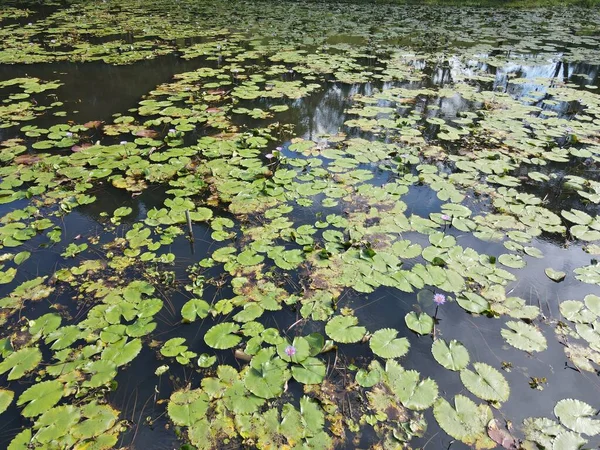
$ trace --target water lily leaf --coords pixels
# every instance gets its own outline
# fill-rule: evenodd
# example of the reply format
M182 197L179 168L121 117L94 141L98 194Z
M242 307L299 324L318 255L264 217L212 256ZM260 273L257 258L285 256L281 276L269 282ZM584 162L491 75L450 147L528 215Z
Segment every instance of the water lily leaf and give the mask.
M23 348L11 354L0 363L0 373L4 373L10 370L8 376L8 380L14 380L20 378L37 367L37 365L41 362L42 356L40 350L36 347L32 348Z
M543 254L538 248L534 247L527 246L523 248L525 249L524 250L527 255L537 258L543 258L544 255Z
M424 335L430 334L433 330L434 322L432 317L425 313L418 314L413 311L406 314L405 318L405 322L408 328L415 332L419 334Z
M600 420L591 418L597 415L598 411L586 403L576 399L562 399L557 403L554 409L554 413L561 423L570 429L578 433L583 433L590 436L594 436L600 433Z
M305 338L309 344L310 348L310 356L315 356L319 354L323 349L325 345L325 340L324 336L320 333L314 333L309 334Z
M47 335L53 332L59 328L62 319L58 314L48 313L31 322L30 323L29 333L34 336L38 334L43 335Z
M430 243L436 247L443 248L450 248L456 246L456 239L450 235L446 235L442 232L436 232L430 235L429 234L429 239Z
M545 270L545 274L552 280L556 282L560 282L561 281L566 277L566 273L564 272L555 270L551 268L546 268Z
M202 207L200 207L196 209L196 210L189 213L190 217L191 220L194 221L198 222L207 221L212 218L213 214L212 210L208 208Z
M328 336L335 341L341 343L354 343L360 341L366 333L366 328L361 326L357 326L358 320L355 316L334 316L326 325L325 330Z
M434 402L438 396L438 387L436 382L429 378L420 381L420 376L419 372L412 370L403 370L395 373L393 377L390 377L390 385L393 391L398 397L404 406L410 409L417 410L423 410L429 408Z
M63 396L63 384L57 380L51 380L38 383L30 387L18 398L17 405L20 406L27 403L21 414L25 417L33 417L41 414L56 405Z
M377 369L368 370L364 369L359 369L356 374L355 378L357 383L361 386L367 388L371 387L378 383L381 379L381 371Z
M408 339L404 337L400 338L397 338L398 331L390 328L385 328L377 331L372 335L369 341L369 345L374 354L383 358L398 358L404 355L408 352L410 345Z
M28 447L32 437L32 432L30 428L26 428L15 436L15 437L8 446L7 450L26 450Z
M14 260L15 264L19 265L26 261L30 257L31 253L28 251L24 251L17 253L14 258Z
M526 267L526 262L519 255L513 254L503 254L498 257L498 261L502 264L508 267L516 269Z
M584 301L585 305L591 312L600 317L600 297L592 294L585 296Z
M245 266L252 266L256 265L260 263L264 260L264 256L256 253L251 250L244 250L238 255L237 259L239 263Z
M490 310L490 305L488 301L482 297L474 293L470 292L464 292L463 294L457 297L457 303L464 309L469 312L479 314Z
M79 408L72 405L63 405L48 410L41 416L37 420L35 426L38 430L35 436L35 441L45 444L55 441L69 434L73 427L79 420L81 416Z
M6 410L12 402L12 401L14 397L14 392L11 391L6 389L0 389L0 414L1 414L6 411Z
M447 369L454 371L459 371L465 368L469 363L469 354L466 348L459 342L452 339L448 345L443 339L436 339L432 346L432 354L438 363Z
M209 406L207 394L198 389L196 390L189 390L185 390L177 391L172 394L167 405L167 411L171 420L177 425L190 427L200 420L204 418Z
M242 338L236 334L240 329L239 325L229 322L224 322L226 323L217 324L207 331L204 337L206 344L215 349L226 349L234 347L239 344Z
M504 338L509 344L518 349L529 352L538 351L544 351L547 347L547 343L545 338L541 332L534 326L523 322L510 321L505 324L508 328L502 329L501 333Z
M472 364L476 372L464 368L460 373L461 380L467 389L481 399L490 401L499 402L507 401L510 393L510 389L508 383L504 377L499 371L484 363L477 362Z
M526 438L531 441L535 442L544 448L548 448L549 449L553 447L553 442L556 436L567 430L552 420L545 418L526 418L523 423L523 430Z
M0 284L5 284L9 283L13 280L16 275L17 271L15 268L10 268L5 271L0 272ZM5 247L6 245L6 240L4 243Z
M192 299L185 303L181 311L182 316L185 321L190 322L194 321L198 318L203 319L207 317L210 309L210 305L205 301L201 299Z
M120 207L115 209L113 213L113 217L122 218L120 217L125 217L131 214L133 210L132 209L131 207Z
M142 348L142 343L141 339L137 338L127 342L127 338L125 338L118 342L110 345L103 351L102 356L103 359L114 363L118 367L125 365L134 360L135 358L140 352Z
M308 357L299 364L301 365L293 365L291 369L292 377L298 382L309 385L312 384L321 384L325 378L327 369L324 363L319 359L312 357Z
M434 405L434 416L439 425L446 433L468 445L473 446L478 449L490 449L496 447L496 443L487 436L487 425L493 417L491 410L488 405L477 405L468 398L462 395L455 395L454 402L454 409L449 402L443 398L438 398Z
M561 215L566 219L571 222L580 225L586 225L590 224L593 220L591 216L584 212L572 208L570 212L565 210L561 211Z
M111 436L103 439L101 435L111 428L115 423L119 416L119 412L108 405L102 405L94 401L84 405L81 409L81 414L84 419L78 423L71 429L71 433L79 439L84 440L95 438L94 440L100 448L107 448L103 445L103 441L109 442ZM114 436L115 441L116 443L116 436Z
M570 431L565 431L556 436L553 442L552 450L578 450L588 442L578 434Z
M575 225L569 229L572 236L580 240L587 241L595 241L600 239L600 231L591 229L584 225Z
M210 356L206 353L204 353L199 356L197 363L200 368L206 368L210 367L215 364L217 360L215 355Z
M283 392L285 383L289 377L289 373L285 369L287 364L279 358L273 358L274 348L260 350L252 359L248 370L244 378L244 385L250 392L258 397L267 399L279 397ZM306 375L309 379L311 374L304 373L300 376Z
M498 419L493 419L488 423L487 428L488 435L492 440L498 444L503 448L509 450L519 450L520 446L518 440L512 436L508 430L503 426Z

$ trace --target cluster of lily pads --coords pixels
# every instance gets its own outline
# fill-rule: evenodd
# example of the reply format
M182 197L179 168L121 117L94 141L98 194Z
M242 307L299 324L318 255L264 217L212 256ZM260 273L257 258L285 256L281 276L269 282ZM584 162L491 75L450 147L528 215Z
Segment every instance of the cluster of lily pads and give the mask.
M0 138L0 284L1 362L0 413L22 416L7 448L115 448L131 433L133 420L111 402L121 374L137 370L142 352L153 354L154 367L141 369L159 383L169 373L169 395L152 400L167 418L181 439L202 450L225 445L264 448L332 448L352 445L376 448L408 448L428 440L433 426L474 448L579 449L600 432L594 397L557 399L554 409L516 423L502 409L519 387L508 383L509 362L495 365L481 357L477 343L451 339L453 323L442 317L446 310L488 324L519 356L548 354L549 341L563 344L562 359L578 371L597 373L600 368L600 298L591 290L600 284L600 266L595 259L578 268L543 259L542 238L598 256L600 184L595 174L600 158L600 98L597 78L571 71L598 62L597 10L506 11L383 5L375 11L357 4L274 3L267 11L255 3L146 1L141 16L137 0L77 3L20 25L29 12L10 9L1 17L18 21L1 29L0 64L99 60L116 65L176 52L201 66L156 86L127 111L116 111L111 121L75 122L56 109L69 103L47 93L60 87L62 81L23 76L0 82ZM591 286L585 299L561 301L559 321L547 316L540 302L513 293L528 263L540 260L551 283L576 280ZM372 296L381 294L391 306L395 296L404 302L395 328L367 320ZM343 97L323 130L300 132L337 93ZM436 366L435 373L414 369L416 344ZM58 264L41 274L36 264L52 253ZM73 237L69 229L83 219L95 226ZM176 251L187 241L198 251L192 260ZM129 201L121 205L105 199L125 193ZM431 199L428 207L416 204L419 191ZM446 391L448 381L462 390Z

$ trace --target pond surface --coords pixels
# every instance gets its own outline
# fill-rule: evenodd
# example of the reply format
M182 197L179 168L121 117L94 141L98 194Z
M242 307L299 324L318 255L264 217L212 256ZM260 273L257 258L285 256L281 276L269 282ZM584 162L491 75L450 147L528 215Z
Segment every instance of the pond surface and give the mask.
M0 447L12 449L304 448L308 449L485 448L568 450L599 448L600 437L600 241L600 10L573 8L527 10L323 2L108 0L100 2L57 2L41 8L8 5L0 13L0 409Z

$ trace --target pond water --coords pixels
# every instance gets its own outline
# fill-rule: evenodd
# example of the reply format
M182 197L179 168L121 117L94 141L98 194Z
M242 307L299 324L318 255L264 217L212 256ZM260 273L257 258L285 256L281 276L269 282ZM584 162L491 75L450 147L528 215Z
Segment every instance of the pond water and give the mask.
M600 447L600 264L600 218L600 10L583 8L509 9L324 2L107 0L100 2L58 2L45 6L8 4L0 13L0 403L2 448L153 449L179 448L434 449L485 448L568 450Z

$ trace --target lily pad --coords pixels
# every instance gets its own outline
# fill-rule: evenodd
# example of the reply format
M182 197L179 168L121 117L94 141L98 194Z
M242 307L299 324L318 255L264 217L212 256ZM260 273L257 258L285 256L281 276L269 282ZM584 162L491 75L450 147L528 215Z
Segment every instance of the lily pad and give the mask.
M360 341L366 333L366 328L358 325L358 319L353 316L335 316L326 325L325 330L328 336L336 342L345 343L354 343Z
M431 334L434 326L434 322L432 317L425 313L418 314L414 312L407 313L405 317L405 321L408 328L417 333L423 335Z
M465 368L466 368L470 360L468 351L461 343L455 340L451 340L448 344L442 339L436 339L432 346L432 354L438 363L447 369L454 371L460 371Z
M504 402L508 400L510 392L509 384L504 377L499 371L484 363L477 362L472 364L476 372L466 369L460 371L460 379L468 390L481 399L496 402Z
M206 344L215 349L226 349L234 347L241 341L241 336L236 334L240 329L239 325L229 322L225 322L214 326L207 331L204 337Z
M564 272L555 270L551 268L546 268L545 270L545 274L552 280L556 282L560 282L561 281L566 277L566 273Z
M509 344L518 349L529 352L546 350L547 344L546 340L542 333L534 326L523 322L510 321L505 324L508 328L502 329L501 333L504 338Z
M600 434L600 420L594 418L599 412L585 402L575 399L563 399L558 402L554 409L554 413L561 423L570 429L578 433L583 433L592 436Z
M374 354L383 358L398 358L406 354L410 346L408 339L404 338L397 338L398 331L388 328L377 330L372 336L369 341L369 344Z

